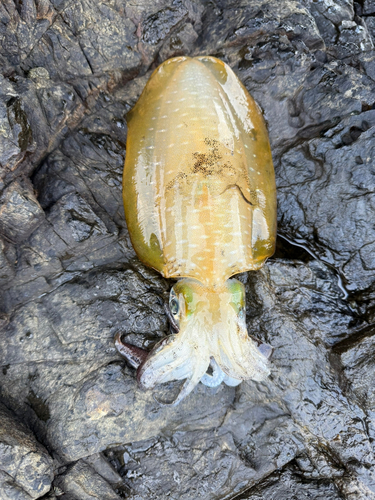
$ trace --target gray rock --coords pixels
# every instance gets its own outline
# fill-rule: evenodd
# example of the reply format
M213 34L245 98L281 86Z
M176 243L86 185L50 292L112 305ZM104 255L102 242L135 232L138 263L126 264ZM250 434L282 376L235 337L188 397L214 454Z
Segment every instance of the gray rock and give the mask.
M18 75L0 79L0 110L1 136L0 159L2 167L0 171L0 182L7 185L16 177L20 175L30 175L38 163L46 154L54 149L70 128L75 126L84 113L84 107L73 87L63 83L54 82L36 71L30 73L30 78L25 78Z
M316 251L320 257L341 271L350 289L364 289L373 282L373 265L371 247L375 237L370 226L361 224L372 210L372 186L374 181L372 172L374 111L367 111L358 116L349 116L325 133L323 137L311 140L308 145L290 149L281 156L278 180L278 198L283 220L279 227L282 232L284 223L288 226L288 233ZM334 198L340 205L340 210L328 210L327 204L331 204ZM301 202L300 189L308 203ZM343 168L349 163L351 168ZM350 89L348 95L355 91Z
M46 30L23 62L23 68L27 69L37 66L47 67L52 76L64 80L69 80L115 70L132 72L139 65L141 57L136 48L135 26L131 20L123 17L123 8L118 5L97 4L81 0L67 5L60 12L59 18Z
M13 278L15 273L14 268L12 261L7 254L8 249L5 243L0 239L0 284L3 285L8 282Z
M374 44L375 36L375 18L373 17L369 17L364 19L369 33L372 38Z
M43 210L39 204L32 189L31 183L22 183L16 181L6 188L0 197L0 232L9 240L14 243L19 243L26 239L41 223L44 218L44 214Z
M305 263L296 261L292 266L288 260L279 260L266 267L265 271L269 276L277 296L282 297L283 307L287 309L308 332L309 339L313 342L323 341L326 346L334 345L351 335L353 322L357 330L366 324L364 320L360 321L356 310L356 302L347 302L347 292L343 286L340 277L333 268L317 260L312 259Z
M355 15L355 10L353 7L353 2L345 0L346 1L329 1L315 2L312 6L311 11L315 19L320 32L327 46L328 53L339 59L350 57L354 55L373 50L373 42L371 36L368 31L365 21L361 18Z
M40 39L54 20L56 13L50 3L44 1L37 4L28 1L21 4L10 2L1 4L0 9L2 22L0 26L0 35L2 42L2 50L0 62L4 72L11 72L26 58L30 48Z
M375 14L375 4L373 0L364 0L363 9L363 13L364 15L368 15Z
M123 482L121 477L111 465L106 458L102 453L99 453L89 456L84 459L84 462L91 466L101 477L111 484L116 486L121 487Z
M368 432L373 440L375 436L375 394L373 380L374 380L375 364L371 353L373 352L375 339L372 334L372 328L364 328L362 334L352 338L336 347L336 352L341 354L341 361L346 384L355 395L360 405L366 409L367 416L366 421Z
M335 486L324 480L307 482L302 480L298 470L294 472L293 468L287 468L286 470L272 474L260 485L253 488L241 496L242 500L261 500L265 498L281 500L288 500L292 499L305 500L338 500L342 498Z
M252 0L103 2L56 0L2 2L0 9L0 193L0 295L0 395L16 416L0 431L8 458L0 464L0 499L39 498L73 500L115 498L251 499L272 498L369 500L375 497L373 328L375 307L374 216L374 112L375 67L373 2L277 0L267 2ZM123 212L121 182L127 132L126 113L133 107L155 66L170 56L212 54L229 63L263 110L270 134L278 188L279 241L276 254L260 272L240 275L247 289L247 320L249 333L274 346L271 377L264 382L212 389L200 385L177 407L161 406L156 400L170 401L180 387L175 382L144 393L137 388L134 372L115 351L113 337L119 331L130 342L148 350L170 330L162 305L172 284L139 262L131 246ZM49 455L20 421L24 421L54 458Z
M52 459L44 448L37 442L35 438L29 430L15 418L15 417L6 407L1 404L0 409L0 488L4 500L39 498L49 491L53 477Z
M200 428L209 428L219 425L234 397L234 390L222 387L214 394L200 385L195 392L194 396L177 407L161 406L151 393L143 393L138 390L134 378L123 372L121 365L113 364L104 368L90 371L73 392L63 388L49 399L49 407L51 418L47 423L48 440L66 461L73 461L109 448L119 442L131 442L145 439L160 434L162 428L179 429L191 429L197 419ZM167 388L160 388L154 393L156 398L163 401L172 399L174 387L170 384ZM210 406L203 405L210 394Z
M299 426L299 430L314 448L321 449L325 447L329 455L334 456L340 464L344 464L370 491L375 491L375 477L372 470L375 458L366 423L366 412L352 399L348 400L339 383L338 375L334 370L334 365L329 364L329 353L320 342L310 340L304 328L284 306L282 298L277 295L270 280L263 280L266 269L257 274L255 285L256 296L263 298L263 314L253 322L259 330L267 332L269 342L275 347L274 358L275 370L268 385L272 395L274 390L280 399L280 405L285 408L286 413L293 415L293 421ZM255 331L250 325L249 331ZM358 465L366 462L366 466ZM293 344L294 350L289 349ZM295 397L298 392L299 398Z
M16 484L16 483L11 476L0 470L0 488L1 498L5 500L30 500L35 497L30 496L23 488Z
M86 463L78 461L63 474L59 476L59 477L55 484L55 488L58 489L59 495L63 492L62 499L81 500L120 500L120 496L116 494L109 484Z
M26 152L30 152L35 149L35 145L31 126L21 98L14 82L12 82L1 74L0 79L0 122L1 126L0 131L0 164L2 168L0 172L0 187L1 191L5 187L4 182L4 178L8 171L14 169L25 157Z
M146 498L153 499L167 497L170 491L175 491L174 495L184 500L233 495L240 491L244 484L260 476L250 465L242 461L230 433L218 435L214 439L210 432L196 431L194 432L177 432L169 439L161 438L139 443L115 450L119 462L123 464L121 469L126 483L131 489L132 493L127 497L133 500ZM159 464L155 470L155 463Z
M169 58L184 55L190 54L191 48L198 38L198 34L191 23L184 23L179 30L174 30L171 36L165 40L159 54L160 63L161 62Z

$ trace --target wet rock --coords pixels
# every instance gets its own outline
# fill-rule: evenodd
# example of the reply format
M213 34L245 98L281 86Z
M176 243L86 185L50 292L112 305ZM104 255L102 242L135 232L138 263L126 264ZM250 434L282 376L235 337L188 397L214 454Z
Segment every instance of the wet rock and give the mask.
M0 489L3 500L12 499L22 500L24 499L39 498L49 491L53 477L52 459L47 452L36 440L29 430L15 418L15 415L10 412L5 406L0 404L0 413Z
M375 482L371 466L375 459L366 424L366 414L360 405L356 404L343 393L337 375L329 362L329 353L320 342L311 342L303 326L282 306L283 302L282 297L276 300L272 280L262 278L266 271L258 272L254 285L257 296L263 299L263 314L251 321L249 331L267 331L267 339L275 347L274 358L275 371L271 379L277 388L276 392L287 412L293 415L293 420L299 427L301 433L320 454L325 447L328 456L335 456L341 467L345 467L357 477L362 484L374 492ZM296 348L292 351L287 346L292 344ZM272 394L275 389L269 384ZM295 398L296 390L300 397ZM360 463L366 463L365 468Z
M365 22L369 33L372 38L373 44L375 40L375 18L373 17L369 17L365 19Z
M315 2L311 7L311 12L315 19L320 33L322 36L327 46L333 46L337 40L338 28L343 22L352 21L354 17L354 11L352 2L344 0L346 1L338 1L328 2L330 1Z
M35 184L40 193L40 202L43 207L49 207L67 193L77 192L86 198L94 209L104 220L109 229L113 232L117 231L118 225L125 226L125 221L122 206L121 184L122 178L124 144L109 135L101 133L96 129L102 125L95 122L94 132L84 129L72 136L63 143L63 148L51 156L35 177ZM125 134L122 129L121 134Z
M349 66L336 61L322 64L309 56L302 58L297 52L290 62L296 65L297 74L301 71L300 78L289 72L287 76L282 75L272 82L272 97L265 100L264 106L266 117L270 124L270 130L272 130L272 139L276 154L276 167L278 167L278 159L287 151L302 140L308 140L318 137L330 128L334 128L342 119L360 113L362 109L362 103L372 103L372 80L365 75L359 73ZM254 89L254 94L258 95L258 90L255 86L251 85Z
M239 1L158 1L93 3L81 0L8 1L1 5L0 154L1 225L0 264L0 372L1 396L20 421L24 420L55 459L54 463L26 430L41 467L27 469L27 488L10 469L0 471L1 498L38 498L76 500L86 498L206 498L314 498L369 500L375 496L373 361L374 286L373 161L375 55L372 1ZM161 406L156 400L170 401L180 388L176 382L142 393L137 386L134 372L115 351L113 337L118 331L130 342L147 349L170 332L163 305L171 284L138 261L129 241L122 205L121 182L127 130L126 115L138 98L155 66L170 56L212 54L229 63L259 103L269 128L278 186L279 243L277 253L260 272L240 275L247 291L248 332L275 347L270 379L262 383L242 383L239 387L197 388L177 407ZM19 425L3 426L8 441ZM40 490L34 472L48 479Z
M307 331L311 341L323 341L328 347L340 342L346 337L352 334L353 328L358 329L366 323L358 318L358 314L355 308L355 302L347 303L347 291L343 287L340 277L332 267L313 259L305 263L297 261L292 264L287 260L274 262L265 268L265 272L269 275L274 287L275 293L283 302L283 307L289 311ZM255 310L250 312L256 314Z
M2 169L0 177L0 189L4 189L4 179L6 172L6 167L10 170L14 170L17 166L25 157L26 152L32 152L35 148L31 126L18 91L15 84L1 74L0 79L0 134L1 139L0 144L0 162Z
M278 500L287 500L294 498L301 500L319 500L323 498L327 500L338 500L342 498L335 486L326 481L308 481L301 480L300 471L292 468L287 468L286 470L272 474L260 485L243 494L241 498L244 500L260 500L264 498L274 498Z
M373 440L375 437L375 394L373 380L374 380L375 364L371 353L373 352L375 340L372 327L363 329L363 334L355 336L351 339L351 342L343 343L337 347L337 352L343 351L340 356L344 375L347 386L355 395L358 401L366 410L367 417L366 422L369 434Z
M115 448L105 453L124 478L125 484L132 490L131 499L150 498L157 498L172 490L184 499L205 498L218 498L223 495L235 495L266 477L273 471L291 461L303 449L302 438L297 428L277 403L265 402L263 389L252 385L247 391L252 394L251 400L243 395L236 397L221 426L213 433L207 430L197 429L189 431L178 430L168 437L164 436ZM156 469L154 463L159 463Z
M358 4L348 1L323 1L321 2L313 2L311 11L315 19L320 32L326 44L328 52L335 57L340 59L353 56L364 52L373 50L373 42L364 20L358 16L363 14L357 8Z
M363 7L363 14L366 15L371 15L375 14L375 5L373 0L364 0Z
M201 18L205 7L199 2L193 2L189 0L177 0L173 2L166 0L162 0L149 5L141 3L135 3L127 6L126 9L127 14L137 27L136 34L138 38L138 48L143 57L143 63L149 67L157 56L160 50L164 51L168 50L165 45L169 45L169 50L185 50L184 54L190 53L194 48L197 37L194 33L199 33L201 26Z
M336 481L337 486L341 493L346 499L351 500L365 500L369 499L372 500L375 498L373 492L364 485L358 482L355 478L349 477Z
M58 488L59 493L64 493L62 497L64 499L66 498L80 500L120 500L120 496L117 495L105 479L98 474L87 464L81 461L79 461L71 467L55 481L55 488Z
M114 262L119 266L124 259L124 251L122 245L116 239L115 235L108 230L104 223L92 210L89 204L81 197L74 192L61 198L48 212L45 224L34 233L29 241L20 249L18 265L16 269L16 273L11 285L4 290L4 307L9 310L17 304L35 298L48 291L52 291L57 285L72 278L75 274L68 274L83 270L88 270L97 265L104 265L110 262ZM76 248L75 257L72 261L71 248ZM64 278L63 269L68 272ZM76 259L79 253L80 258Z
M12 72L27 56L30 49L43 35L55 18L56 13L49 1L45 1L36 3L28 1L22 3L12 2L2 3L0 7L1 17L2 21L0 25L0 35L2 42L2 51L0 59L0 64L4 72Z
M142 41L151 45L156 45L167 36L174 27L187 15L188 11L184 5L183 2L177 1L173 7L167 6L154 14L148 17L142 26Z
M30 183L21 183L16 181L6 188L0 197L0 232L10 241L14 243L19 243L26 239L42 222L44 218L44 212L36 198Z
M91 466L97 473L109 483L113 486L121 487L123 482L121 477L106 459L102 453L98 453L85 458L84 462Z
M18 75L0 80L0 113L2 144L0 151L0 159L2 167L0 174L1 182L10 183L13 179L21 174L30 175L38 163L46 154L54 149L70 128L73 128L84 113L85 109L80 99L72 86L50 80L47 76L47 69L43 72L37 67L30 74L30 79ZM95 94L95 89L90 92Z
M198 34L191 23L184 23L179 30L173 32L173 33L164 43L161 49L159 54L159 58L161 62L169 58L189 54L194 43L198 38Z
M12 262L9 258L6 251L6 246L4 242L0 239L0 286L10 281L13 277L15 273L14 271L14 267Z
M336 266L344 275L351 289L363 289L369 286L374 280L373 266L371 249L375 236L370 226L365 225L361 231L362 222L372 210L372 193L373 175L372 171L374 111L367 111L358 116L348 116L335 127L326 132L322 138L313 139L309 144L288 150L281 158L278 173L278 197L283 219L280 230L286 222L290 233L293 226L294 236L305 242L310 248L322 248L323 252L318 250L320 257ZM327 206L333 199L340 200L340 210L330 211ZM300 188L303 192L303 198L309 202L300 204ZM349 163L351 168L343 168Z
M23 63L23 68L27 69L37 66L42 66L48 68L52 76L64 80L68 80L85 77L110 71L117 70L130 72L139 66L141 57L136 48L137 40L135 34L136 28L131 20L123 18L123 6L112 4L94 4L85 0L81 0L64 6L59 5L60 17L45 32ZM102 20L98 23L98 19Z
M166 328L166 320L163 315L163 309L156 297L149 293L142 279L129 269L125 273L119 271L102 274L101 278L96 274L82 278L73 275L67 283L55 286L55 292L36 298L18 311L15 320L4 326L2 349L2 364L8 368L1 373L4 391L9 398L19 402L25 399L24 377L32 382L30 389L44 404L43 418L48 422L52 409L47 398L54 394L56 400L62 404L75 406L73 393L68 390L72 398L57 394L59 390L65 389L75 383L80 388L86 377L88 385L103 372L105 377L107 370L103 368L109 363L119 360L113 344L113 336L117 330L137 333L145 331L155 339L163 333L159 331ZM122 380L120 365L115 372L121 386ZM27 369L23 376L17 367L22 362ZM59 417L56 422L49 420L48 425L61 424ZM118 396L114 393L114 399L123 397L118 385ZM37 359L45 360L45 363L36 363ZM143 300L143 312L139 308ZM66 365L72 363L68 371ZM52 439L61 439L56 435ZM95 449L89 455L99 451Z
M176 432L171 439L162 438L139 442L134 446L130 445L111 452L112 461L116 457L126 484L132 491L128 497L133 500L145 498L156 499L162 497L167 497L170 491L175 491L179 498L186 500L222 495L235 494L253 477L257 475L250 465L246 464L241 458L230 434L222 434L213 438L210 432L196 431L191 433ZM157 461L158 465L157 471L154 465Z
M225 413L227 407L233 399L233 390L220 387L215 397L211 396L210 409L203 405L210 391L200 386L194 397L175 408L160 405L157 399L164 401L170 400L176 392L171 384L164 388L158 388L155 392L155 400L152 394L140 392L133 377L126 371L124 376L121 364L114 364L105 368L90 372L84 380L78 384L75 392L64 389L50 399L49 406L52 418L47 424L49 441L64 459L70 461L101 451L120 442L129 442L143 440L160 433L163 427L188 429L193 421L198 420L200 428L211 428L212 422L218 426ZM197 413L197 406L202 410Z
M268 45L268 49L276 48L277 36L287 36L287 39L302 41L301 46L313 49L323 48L324 44L316 26L313 16L300 2L289 1L282 4L270 3L265 4L259 1L249 3L243 2L226 2L222 1L213 6L209 6L205 13L205 20L203 31L202 49L207 53L214 51L231 52L232 47L236 48L236 53L248 47L255 49L264 45ZM248 67L259 64L263 65L267 62L263 60L255 60L253 64L244 64ZM270 60L268 74L272 73L271 66L275 67ZM279 53L278 58L283 57L283 53Z
M357 53L357 54L373 50L374 46L373 41L368 31L367 26L363 20L358 25L356 21L343 21L339 27L340 35L339 39L342 46L340 57L348 56L352 56Z

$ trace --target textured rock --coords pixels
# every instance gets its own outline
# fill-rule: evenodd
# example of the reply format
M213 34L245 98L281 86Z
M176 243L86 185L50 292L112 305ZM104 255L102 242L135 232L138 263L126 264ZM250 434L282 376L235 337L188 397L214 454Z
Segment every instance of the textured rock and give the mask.
M98 453L85 458L84 462L89 465L103 478L108 482L115 485L121 489L122 483L122 478L111 465L102 453Z
M16 181L6 188L0 198L0 231L8 240L14 243L20 243L25 239L40 225L44 218L44 213L33 193L31 186L28 185L24 186Z
M109 484L86 463L80 461L75 464L59 477L55 487L64 492L63 498L66 498L80 500L120 500L120 498L113 490Z
M375 178L371 167L374 154L374 134L375 114L373 110L345 118L337 125L325 133L323 137L311 140L307 146L303 145L289 150L281 156L279 169L278 190L280 207L283 213L283 219L280 230L287 224L289 234L293 231L294 235L311 247L313 245L324 260L333 264L342 272L350 289L364 289L373 283L374 277L373 246L375 234L366 222L367 217L373 210L373 191ZM333 212L326 205L331 205L333 197L340 201L340 209Z
M176 429L176 428L191 429L192 422L199 421L199 428L211 428L219 425L225 414L227 408L233 399L235 391L225 388L220 388L215 395L201 386L192 399L179 405L176 409L160 405L151 394L139 392L133 377L125 377L120 365L111 365L106 368L91 372L74 392L62 390L48 401L52 419L47 424L49 441L67 461L72 461L105 449L117 442L132 442L145 439L159 434L163 428ZM172 386L155 392L156 397L160 400L169 400L171 396ZM203 405L210 394L210 406Z
M318 481L313 480L308 482L302 481L298 470L294 471L289 468L282 472L278 472L270 476L259 486L255 487L241 497L244 500L261 500L265 498L281 500L288 500L292 499L305 500L319 500L323 499L330 500L338 500L342 498L335 486L324 480Z
M6 283L12 279L14 275L14 268L10 259L7 254L7 248L6 243L0 240L0 284L2 285Z
M175 498L212 500L221 498L320 499L370 500L375 498L374 329L375 293L374 170L375 9L373 0L270 1L250 0L180 0L91 2L84 0L7 0L0 5L0 307L0 396L16 416L1 410L1 430L0 499L48 498L52 500ZM270 379L262 383L242 383L238 388L199 386L177 407L161 406L156 400L170 400L180 384L174 382L144 393L137 388L134 373L114 350L113 337L119 330L130 342L147 349L170 331L163 307L171 284L139 262L131 246L123 214L121 184L127 130L126 114L136 102L152 70L169 56L211 54L228 62L261 106L268 125L278 185L279 240L276 254L260 272L240 275L246 287L248 332L275 346Z
M353 344L344 342L336 347L336 352L341 354L341 361L343 369L343 373L348 387L353 392L357 399L359 404L365 409L367 415L366 424L368 427L368 432L373 440L375 436L375 389L373 384L375 372L375 365L374 360L370 353L373 353L375 339L373 335L373 327L363 329L362 335L359 335L359 340Z
M224 496L238 492L251 479L258 476L253 469L242 461L230 434L222 434L212 439L211 432L194 431L196 432L176 432L171 439L162 438L139 443L135 446L129 446L116 451L119 462L123 464L122 469L126 483L135 492L130 494L128 498L139 500L145 498L154 499L167 496L171 490L183 500L205 498L214 495ZM159 465L156 471L155 467L156 461Z
M25 428L5 406L1 405L0 408L0 488L2 488L2 497L4 500L13 499L25 499L38 498L49 491L53 475L52 460L46 451L35 439L29 430Z

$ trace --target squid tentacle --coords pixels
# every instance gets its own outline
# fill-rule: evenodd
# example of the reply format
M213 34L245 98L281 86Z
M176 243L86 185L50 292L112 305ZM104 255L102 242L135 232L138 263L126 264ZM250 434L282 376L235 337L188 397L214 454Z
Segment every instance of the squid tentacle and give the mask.
M217 346L218 353L215 357L219 365L225 373L230 377L239 380L252 379L258 381L264 380L270 373L267 362L268 358L260 351L255 342L250 339L245 332L238 335L231 335L227 332L220 334L220 339L218 339Z
M188 394L193 390L207 370L210 362L207 345L197 337L187 340L186 335L175 334L168 337L164 343L152 351L142 365L138 368L137 375L138 381L140 386L145 389L149 389L155 387L155 385L173 380L186 380L177 398L171 403L166 403L175 405Z
M223 380L223 381L227 386L234 387L238 386L242 381L241 379L237 379L232 377L230 377L227 375L226 374Z
M178 395L171 403L167 403L160 401L158 401L162 404L167 404L173 406L177 405L180 401L186 397L197 385L201 379L208 367L203 360L199 360L198 364L195 367L195 369L190 377L186 379Z
M136 369L146 360L149 353L145 350L131 344L126 343L122 341L121 334L120 332L117 332L114 338L115 346L120 354L124 357L131 366Z
M219 386L226 376L225 374L217 363L213 357L211 357L210 367L212 368L212 375L211 375L207 373L204 374L200 381L205 385L209 387L215 387Z
M158 401L162 405L176 405L193 390L200 380L205 386L216 387L222 382L229 386L237 386L243 379L263 380L269 375L268 360L274 350L267 344L257 345L247 334L246 330L240 332L236 335L231 335L229 331L220 331L209 344L206 333L197 334L197 329L193 327L189 332L173 334L165 338L156 345L150 353L137 347L122 342L119 332L115 337L115 344L120 353L126 358L130 365L137 369L137 377L140 387L144 389L152 389L158 384L174 380L185 380L183 385L177 397L172 402ZM212 369L212 375L206 373L210 365Z

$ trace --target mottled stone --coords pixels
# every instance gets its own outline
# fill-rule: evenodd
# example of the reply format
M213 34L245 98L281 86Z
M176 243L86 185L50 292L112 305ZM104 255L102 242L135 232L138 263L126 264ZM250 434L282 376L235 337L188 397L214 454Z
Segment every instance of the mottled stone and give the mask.
M298 238L327 262L335 265L343 274L351 289L362 289L368 287L374 280L374 264L371 250L375 237L375 231L367 222L368 214L373 211L373 187L375 178L373 171L374 143L373 139L375 119L375 111L364 111L360 116L347 116L321 137L311 140L308 144L287 150L281 157L278 172L278 195L279 205L283 215L280 230L287 226L286 233ZM333 200L337 200L338 209L329 209ZM357 95L353 87L347 90L347 95Z
M65 473L60 476L55 485L59 489L59 493L64 492L63 499L68 495L70 499L80 500L120 500L120 497L116 494L108 483L87 464L81 461L79 461L69 468Z
M37 200L30 184L26 183L20 183L17 180L5 189L0 197L0 232L9 240L14 243L19 243L26 239L41 223L44 218L44 212Z
M91 466L97 473L109 483L116 486L121 488L123 482L121 477L107 460L103 453L98 453L93 455L89 456L84 459L84 462Z
M12 261L8 257L6 250L6 246L4 242L0 239L0 285L3 285L11 280L15 274L14 267Z
M120 442L132 442L149 438L159 434L163 428L191 429L191 423L198 419L200 428L209 428L213 425L218 426L225 414L227 407L233 399L234 393L233 389L221 387L213 394L209 389L199 386L190 400L184 401L176 408L160 405L156 399L169 401L173 394L173 385L169 384L167 388L160 388L155 391L155 398L152 393L143 393L137 389L134 378L130 376L128 370L124 374L120 365L114 364L92 372L78 384L75 391L62 389L48 401L52 419L48 423L48 438L54 447L65 460L70 461L104 450ZM210 394L210 408L203 404Z
M21 423L17 419L5 406L0 405L0 492L2 490L4 500L11 499L22 499L39 498L49 491L53 475L52 460L45 449L38 443L30 431Z
M85 0L7 0L0 5L0 193L0 293L0 395L16 416L1 430L6 453L15 453L14 435L22 445L15 460L0 460L0 499L46 498L54 500L174 498L215 500L219 498L369 500L375 497L373 324L375 319L374 202L375 65L373 1L231 0L159 0L92 2ZM171 401L180 384L172 383L141 393L133 372L114 349L113 337L118 331L132 344L148 349L170 332L163 305L172 284L138 261L131 246L123 212L121 186L127 132L126 113L133 107L155 67L169 56L206 54L219 57L231 66L262 108L269 130L278 187L279 237L276 254L260 272L240 275L247 292L247 320L249 333L274 346L271 375L265 382L212 389L200 384L178 407L163 406L156 400ZM55 459L51 458L20 421L24 421Z
M140 64L141 57L136 48L135 26L130 19L123 19L123 7L119 4L100 4L79 0L64 7L60 16L45 32L23 63L23 67L28 69L37 66L47 67L52 76L64 80L87 77L93 74L99 74L116 69L130 72Z
M364 0L363 5L363 14L366 15L371 15L375 14L375 4L374 0Z
M343 351L340 356L343 369L343 373L348 387L355 395L359 402L366 410L367 415L366 422L369 434L374 441L375 435L375 389L374 385L375 367L375 362L371 354L374 350L375 340L373 329L371 326L363 329L362 334L353 337L350 342L344 343L340 346L337 346L337 352Z
M40 39L51 24L56 14L48 0L36 3L28 1L18 4L15 2L6 1L1 3L0 8L1 21L0 28L0 35L2 43L2 48L0 60L0 64L5 72L10 72L24 60L32 46Z
M342 498L337 488L332 484L324 480L307 482L302 479L297 468L295 472L291 467L284 471L275 473L270 476L260 485L253 488L249 491L244 493L241 497L244 500L262 500L265 498L269 499L286 500L294 499L299 500L339 500Z
M34 149L35 145L33 140L33 136L29 120L25 111L23 103L15 84L0 74L0 164L2 168L0 171L0 189L4 189L4 178L7 170L14 170L17 166L24 158L27 151Z
M112 460L114 455L118 457L126 484L131 488L132 492L128 498L132 500L140 500L144 498L155 499L162 497L167 497L169 492L173 491L182 500L192 500L238 493L247 483L260 475L251 466L243 461L239 455L230 433L212 437L211 432L199 431L193 432L175 432L172 438L162 438L139 442L136 446L130 445L116 450L111 454ZM157 462L159 467L154 468Z

